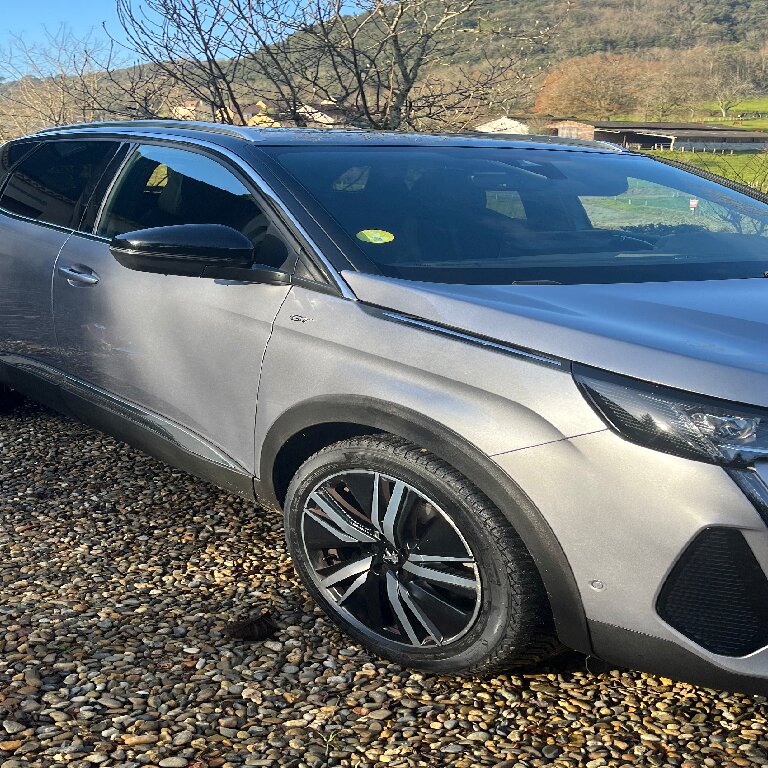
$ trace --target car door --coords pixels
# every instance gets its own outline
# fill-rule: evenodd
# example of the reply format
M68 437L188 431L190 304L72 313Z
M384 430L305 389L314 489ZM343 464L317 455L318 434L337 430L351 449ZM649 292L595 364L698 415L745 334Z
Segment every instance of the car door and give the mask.
M237 472L253 473L254 427L260 367L275 317L290 287L146 273L124 268L110 253L109 242L114 235L154 227L183 224L224 224L245 233L255 245L259 262L273 257L274 266L291 270L297 257L287 246L264 252L264 243L287 242L280 225L268 216L247 179L222 160L187 148L157 144L140 144L129 157L108 192L92 233L77 231L61 250L53 283L55 326L67 372L73 381L87 384L94 398L109 397L110 408L116 408L190 452Z
M0 198L0 354L8 362L40 371L40 364L56 366L59 362L51 305L51 280L56 258L82 215L87 199L119 144L111 141L57 141L11 143L0 153L0 167L8 171Z

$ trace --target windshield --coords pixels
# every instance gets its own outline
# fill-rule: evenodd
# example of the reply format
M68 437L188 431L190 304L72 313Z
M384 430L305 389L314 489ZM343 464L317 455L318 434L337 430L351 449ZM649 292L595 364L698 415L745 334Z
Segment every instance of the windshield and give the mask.
M376 147L302 146L270 148L266 150L304 189L304 202L318 219L331 218L343 233L339 243L357 269L413 280L458 284L574 283L615 283L760 277L768 270L768 205L693 174L638 155L492 147Z

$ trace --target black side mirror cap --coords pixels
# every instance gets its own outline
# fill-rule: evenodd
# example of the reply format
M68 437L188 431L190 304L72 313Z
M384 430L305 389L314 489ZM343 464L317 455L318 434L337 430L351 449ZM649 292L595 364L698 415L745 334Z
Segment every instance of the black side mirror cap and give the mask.
M111 253L119 263L129 269L159 274L212 278L275 284L288 284L292 281L290 275L265 265L254 265L254 247L250 240L240 232L227 226L215 224L185 224L140 230L115 236L110 243Z

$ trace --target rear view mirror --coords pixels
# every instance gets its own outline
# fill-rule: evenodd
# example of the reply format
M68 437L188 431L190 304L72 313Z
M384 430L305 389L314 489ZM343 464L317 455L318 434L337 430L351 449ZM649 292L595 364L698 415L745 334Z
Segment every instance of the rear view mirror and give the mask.
M132 270L160 274L223 279L274 284L287 284L291 282L289 274L264 265L254 265L254 247L250 240L240 232L230 227L214 224L183 224L135 231L115 236L110 243L111 253L120 264Z

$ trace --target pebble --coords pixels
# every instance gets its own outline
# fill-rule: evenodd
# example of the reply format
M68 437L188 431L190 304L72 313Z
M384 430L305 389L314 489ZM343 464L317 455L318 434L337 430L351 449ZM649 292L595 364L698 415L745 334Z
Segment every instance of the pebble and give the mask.
M763 697L713 691L638 672L614 670L595 677L584 671L583 657L571 653L531 670L486 678L456 678L418 673L368 654L324 617L298 581L284 544L281 516L208 485L75 422L28 403L0 420L0 768L245 768L356 768L446 766L461 768L674 766L680 768L768 766L768 705ZM223 632L229 621L268 612L280 629L266 642L237 642Z

